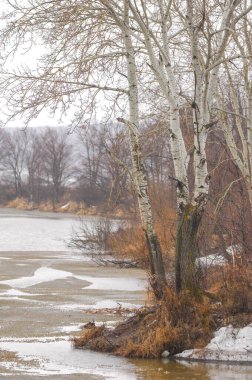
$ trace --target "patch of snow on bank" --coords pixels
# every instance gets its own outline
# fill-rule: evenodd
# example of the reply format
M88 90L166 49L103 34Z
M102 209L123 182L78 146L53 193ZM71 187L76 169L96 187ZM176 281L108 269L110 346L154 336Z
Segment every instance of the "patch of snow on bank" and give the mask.
M229 326L220 328L215 334L215 336L207 346L203 349L199 349L187 350L175 356L177 358L189 359L198 360L218 360L222 361L245 362L252 362L252 324L251 324L243 328L235 328L229 324Z
M222 266L226 264L227 262L227 261L222 255L212 254L207 256L201 257L196 259L196 265L203 268L207 268L211 266Z
M33 276L27 277L16 278L16 279L0 281L0 283L8 285L14 288L26 288L37 284L40 283L52 281L59 279L63 279L67 277L72 276L72 273L65 271L55 269L46 267L41 267L35 271Z

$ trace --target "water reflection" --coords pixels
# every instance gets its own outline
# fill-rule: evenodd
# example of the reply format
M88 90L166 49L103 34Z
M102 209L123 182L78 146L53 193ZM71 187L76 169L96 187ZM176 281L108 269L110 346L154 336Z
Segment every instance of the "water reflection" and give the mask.
M165 360L161 361L157 360L131 360L129 361L137 367L136 371L138 380L188 380L242 380L252 380L252 366L242 365L232 365L221 363L211 363L189 362L184 361L180 362Z

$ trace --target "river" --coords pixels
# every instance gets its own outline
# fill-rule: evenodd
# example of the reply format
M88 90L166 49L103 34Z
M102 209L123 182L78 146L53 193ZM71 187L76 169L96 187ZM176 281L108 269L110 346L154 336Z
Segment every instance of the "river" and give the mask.
M77 252L71 252L67 246L73 230L79 223L75 216L47 213L18 211L11 209L0 209L0 371L1 378L16 379L66 379L73 380L82 379L89 380L98 379L141 380L226 379L241 379L248 380L252 378L252 367L221 364L178 363L167 360L132 360L84 350L74 350L71 343L71 337L79 331L82 325L90 321L105 322L112 327L120 317L112 313L102 313L92 314L92 309L111 308L119 304L132 309L144 304L146 293L146 277L143 271L135 269L118 269L98 266ZM91 226L97 222L96 218L89 217L87 221Z

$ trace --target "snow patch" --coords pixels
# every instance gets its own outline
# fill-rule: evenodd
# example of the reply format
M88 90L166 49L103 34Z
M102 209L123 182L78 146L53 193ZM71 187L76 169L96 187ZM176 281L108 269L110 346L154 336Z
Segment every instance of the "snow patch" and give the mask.
M207 268L211 266L222 266L226 264L227 262L227 261L222 255L218 254L212 254L207 256L201 257L196 259L196 265L203 268Z
M243 328L235 328L229 324L229 326L220 328L215 334L214 338L211 341L204 349L197 349L187 350L179 354L175 355L176 358L190 359L197 360L213 360L239 362L252 362L252 324L251 324Z

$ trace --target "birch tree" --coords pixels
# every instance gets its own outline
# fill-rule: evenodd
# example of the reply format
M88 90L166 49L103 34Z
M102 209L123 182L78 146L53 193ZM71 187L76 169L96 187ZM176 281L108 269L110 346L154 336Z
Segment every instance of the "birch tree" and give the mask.
M237 54L225 55L232 33L237 23L251 11L251 5L239 8L241 1L227 1L219 6L219 14L215 9L218 5L214 2L200 4L188 0L185 6L179 2L165 1L161 0L149 7L145 1L138 4L131 2L130 7L134 20L137 24L134 30L138 31L136 38L144 40L150 67L163 95L167 101L169 113L170 144L173 158L177 191L178 215L179 219L177 235L176 270L176 287L179 292L183 287L193 289L198 286L195 280L195 259L197 230L207 201L209 189L209 180L207 164L206 150L207 132L216 121L212 118L212 110L217 93L217 87L221 65L227 60L232 61L237 58ZM191 148L187 150L180 123L179 111L184 105L181 99L186 99L191 107L193 118L192 130L194 143ZM189 192L188 167L190 155L192 156L194 171L194 179L193 188ZM178 73L179 60L184 61L188 66L187 73L178 84ZM182 42L178 49L174 49L178 35ZM181 23L174 21L180 17ZM172 28L175 22L175 30ZM151 17L154 12L155 18Z
M142 159L139 138L140 115L139 100L145 90L153 86L158 87L157 96L165 106L162 116L170 135L170 147L173 160L177 193L178 219L176 263L176 287L178 292L185 287L197 292L195 261L198 227L208 199L210 177L208 172L206 151L207 133L216 122L213 110L216 102L220 72L226 62L234 62L241 54L227 48L237 24L250 13L252 6L239 0L201 2L161 0L135 1L131 0L61 1L52 0L45 3L40 0L31 0L20 6L16 0L11 3L13 12L4 17L6 26L2 32L2 46L14 53L23 43L33 43L37 37L48 49L36 70L29 69L3 74L2 88L6 89L8 101L13 110L12 115L26 112L28 122L46 107L50 107L54 111L61 107L62 112L66 112L74 101L77 106L75 125L82 124L87 112L91 113L101 91L105 94L114 95L111 105L114 116L122 107L123 102L128 102L130 116L126 117L124 109L118 119L129 131L134 182L137 194L142 223L149 249L153 288L162 289L166 282L159 242L155 233L146 177ZM180 110L189 107L193 117L191 129L193 144L188 147L181 127ZM192 189L189 185L188 169L193 161L194 177ZM144 79L141 70L148 74ZM157 296L163 293L157 290Z
M149 250L150 268L150 281L156 296L160 298L163 292L163 288L166 282L165 272L160 244L154 229L154 225L152 212L148 189L148 185L142 158L141 148L139 138L139 110L138 87L137 73L135 57L135 52L132 40L132 34L130 26L130 0L123 1L123 12L122 17L116 13L115 8L111 6L111 1L101 1L113 18L121 30L126 53L127 67L128 90L129 112L129 119L122 118L118 118L118 121L123 123L129 130L131 154L132 158L133 172L133 178L137 194L139 208L142 224Z

